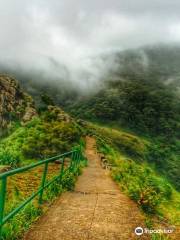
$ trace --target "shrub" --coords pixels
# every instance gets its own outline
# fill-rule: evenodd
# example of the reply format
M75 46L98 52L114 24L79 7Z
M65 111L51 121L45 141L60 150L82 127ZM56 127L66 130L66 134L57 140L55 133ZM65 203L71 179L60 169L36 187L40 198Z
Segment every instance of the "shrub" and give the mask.
M7 150L2 151L4 150L1 150L0 155L0 164L3 165L9 165L14 168L18 167L20 164L21 160L20 159L20 155L19 157L18 153L14 152L10 152L12 153L5 151Z
M33 119L24 126L18 128L8 137L2 140L0 144L0 157L2 158L1 164L7 164L11 163L14 167L25 159L43 159L63 152L70 151L72 147L78 143L81 137L82 132L78 125L72 120L66 121L57 118L59 112L54 111L44 113L39 117ZM53 118L50 117L50 122L48 117L52 115L53 113ZM13 156L14 160L10 157Z
M4 225L2 231L2 239L5 240L17 240L21 239L23 232L27 230L32 223L37 220L37 219L42 213L42 209L35 206L35 204L31 203L30 203L19 213Z
M76 178L74 174L71 172L67 171L63 174L62 178L62 182L61 180L62 186L63 188L70 191L74 189L75 185Z
M172 190L170 185L163 178L157 177L151 169L144 165L141 165L134 162L130 160L125 160L127 161L120 161L118 165L113 171L112 175L115 180L119 183L123 190L125 190L131 198L137 202L145 212L151 213L155 212L157 207L162 201L167 200L171 198Z

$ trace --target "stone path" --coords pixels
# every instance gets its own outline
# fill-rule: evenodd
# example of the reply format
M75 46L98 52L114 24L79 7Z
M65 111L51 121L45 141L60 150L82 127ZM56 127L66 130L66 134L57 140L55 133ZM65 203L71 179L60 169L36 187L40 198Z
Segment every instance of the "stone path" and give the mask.
M112 180L107 170L102 169L99 157L96 151L95 139L87 137L86 155L89 161L88 167L84 169L83 173L79 178L76 185L75 191L63 194L49 210L29 231L25 236L24 240L103 240L118 240L149 239L147 235L142 235L141 237L137 237L134 233L135 227L144 225L144 217L134 202L122 193L120 191L117 185Z

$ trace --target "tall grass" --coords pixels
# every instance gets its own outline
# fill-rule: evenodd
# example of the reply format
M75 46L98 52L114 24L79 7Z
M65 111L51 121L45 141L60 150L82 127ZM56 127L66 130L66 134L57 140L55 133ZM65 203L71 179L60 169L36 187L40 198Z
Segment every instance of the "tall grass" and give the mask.
M173 187L168 181L167 179L157 173L146 161L142 162L139 162L131 158L119 151L115 150L111 147L104 141L98 139L98 147L99 151L105 155L109 163L111 163L113 166L111 173L113 178L118 184L122 191L123 191L132 199L133 199L146 214L151 217L157 217L160 219L165 219L171 224L180 225L179 213L180 215L180 195Z

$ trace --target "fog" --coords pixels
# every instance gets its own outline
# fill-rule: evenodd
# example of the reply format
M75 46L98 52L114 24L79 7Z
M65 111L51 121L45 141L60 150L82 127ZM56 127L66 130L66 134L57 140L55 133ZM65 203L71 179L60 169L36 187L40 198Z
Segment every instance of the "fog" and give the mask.
M179 13L180 5L180 1L158 0L147 1L141 0L81 0L34 0L30 1L24 0L0 0L0 27L1 31L0 44L0 61L1 69L12 69L17 71L21 71L25 74L36 74L41 77L36 78L36 81L47 81L56 82L56 84L68 83L82 89L93 88L99 85L99 81L110 70L116 67L113 57L107 61L102 58L102 54L108 54L112 52L118 52L126 49L159 43L178 43L180 39L180 17Z

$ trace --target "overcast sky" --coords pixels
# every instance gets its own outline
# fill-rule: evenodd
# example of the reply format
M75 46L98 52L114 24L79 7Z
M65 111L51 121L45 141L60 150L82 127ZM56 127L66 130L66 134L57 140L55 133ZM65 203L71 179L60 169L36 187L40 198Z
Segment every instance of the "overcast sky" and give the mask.
M91 68L92 63L89 61L89 57L105 51L118 50L137 47L148 44L152 44L160 42L176 42L180 41L180 13L179 15L180 4L179 0L103 0L7 0L0 0L0 61L10 63L10 60L15 61L21 65L31 66L33 69L49 67L50 62L54 64L62 63L73 69L86 68Z

